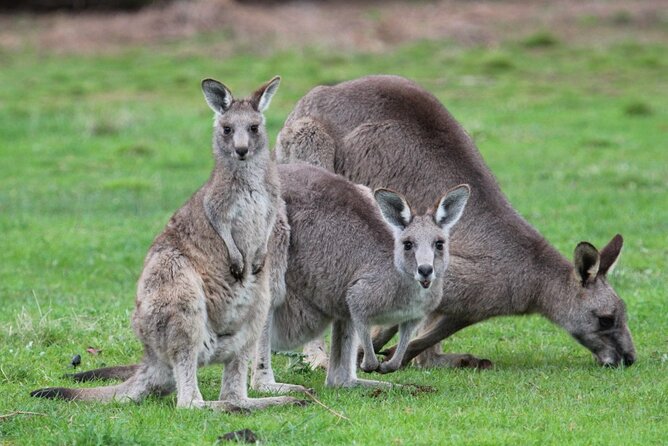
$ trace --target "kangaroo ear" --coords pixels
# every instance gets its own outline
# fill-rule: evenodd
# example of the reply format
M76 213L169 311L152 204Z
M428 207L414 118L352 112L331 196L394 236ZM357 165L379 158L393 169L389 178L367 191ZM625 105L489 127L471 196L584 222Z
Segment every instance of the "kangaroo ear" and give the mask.
M600 254L594 246L587 242L580 242L576 247L574 254L574 262L576 271L583 286L589 281L595 278L599 270L600 264Z
M272 98L277 90L281 80L280 76L276 76L254 92L251 98L251 102L254 108L260 112L264 112L270 104Z
M462 184L448 191L440 200L437 205L434 217L435 223L441 227L444 231L448 231L459 220L463 213L470 194L470 187L466 184Z
M623 246L623 238L620 234L616 234L612 239L600 252L600 265L598 275L604 275L613 271L619 257L619 255Z
M204 79L201 84L201 87L208 105L215 112L221 114L228 110L233 100L233 96L227 87L223 84L213 79Z
M410 207L404 197L393 191L386 189L377 189L374 193L374 197L379 207L384 220L395 229L401 231L409 224L412 219L412 212Z

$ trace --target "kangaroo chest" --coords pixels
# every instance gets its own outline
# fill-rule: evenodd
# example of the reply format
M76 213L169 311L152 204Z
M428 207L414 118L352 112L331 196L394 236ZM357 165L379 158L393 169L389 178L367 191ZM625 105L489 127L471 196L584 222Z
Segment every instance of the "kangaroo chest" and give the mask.
M421 319L426 314L436 308L441 299L441 295L442 283L435 281L428 290L423 288L416 289L416 284L412 284L398 287L393 297L387 306L381 307L377 313L371 316L371 321L375 324L381 325L388 324L394 324L402 321L414 319Z
M248 253L251 249L257 249L260 244L266 239L273 223L272 218L273 203L267 190L263 188L258 188L245 191L237 196L230 204L227 210L229 220L231 224L231 234L236 243L238 248L244 253Z

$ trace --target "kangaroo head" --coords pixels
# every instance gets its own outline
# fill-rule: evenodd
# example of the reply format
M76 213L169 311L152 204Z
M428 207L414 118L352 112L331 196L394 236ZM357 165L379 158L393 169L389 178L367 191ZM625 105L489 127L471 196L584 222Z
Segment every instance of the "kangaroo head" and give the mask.
M234 99L229 89L221 83L212 79L206 79L202 81L202 88L207 104L215 112L214 131L214 154L220 161L227 161L231 160L243 162L260 152L268 150L268 145L263 112L269 105L273 96L277 90L280 82L280 77L276 76L258 89L248 98L240 100Z
M606 276L614 267L623 245L623 238L618 233L600 252L590 243L582 242L577 245L574 255L574 272L572 276L572 286L576 291L574 308L569 308L565 326L574 338L593 353L599 364L605 366L632 365L636 358L632 337L628 328L625 304L618 296L608 282Z
M450 229L460 218L470 194L470 189L468 185L460 185L447 192L438 202L434 212L430 212L423 215L415 215L405 198L398 193L385 189L375 190L374 197L379 206L382 216L392 229L394 237L394 262L397 269L402 273L414 278L423 288L428 289L434 280L442 277L448 267L449 255L448 246Z

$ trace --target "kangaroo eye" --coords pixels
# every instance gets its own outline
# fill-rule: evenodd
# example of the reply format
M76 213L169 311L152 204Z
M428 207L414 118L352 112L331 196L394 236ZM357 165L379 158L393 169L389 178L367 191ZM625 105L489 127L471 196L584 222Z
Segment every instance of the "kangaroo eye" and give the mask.
M413 245L413 243L409 241L405 241L404 243L403 241L404 250L406 251L410 251L412 249Z
M600 330L602 331L610 329L614 326L615 322L615 320L613 316L600 316L602 317L598 317L599 329Z
M250 128L251 132L254 133L258 133L259 128L258 125L251 125Z
M444 248L444 242L440 240L439 240L435 242L435 247L438 251L442 251Z
M223 126L223 133L227 135L231 133L232 130L231 127L227 126Z

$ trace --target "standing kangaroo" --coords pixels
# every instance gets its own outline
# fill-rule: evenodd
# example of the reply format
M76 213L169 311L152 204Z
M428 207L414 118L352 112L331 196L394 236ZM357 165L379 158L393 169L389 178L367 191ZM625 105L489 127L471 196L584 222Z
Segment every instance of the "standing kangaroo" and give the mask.
M280 393L292 391L307 391L303 386L276 383L271 365L271 349L289 349L318 337L333 320L331 356L326 382L327 386L338 387L389 385L382 382L358 379L356 375L357 338L361 339L364 352L362 368L367 371L392 372L400 367L403 353L418 322L441 302L444 275L449 263L448 244L450 230L461 217L470 193L468 185L455 187L438 200L429 212L416 215L403 197L389 190L379 189L373 195L367 187L354 184L321 168L301 163L293 165L279 165L279 173L290 231L288 256L289 260L283 288L275 289L273 305L258 345L252 384L255 389ZM391 360L379 363L374 353L369 324L399 323L400 338L396 353ZM124 378L136 371L139 366L129 365L92 370L74 375L77 380Z
M298 386L275 383L271 366L271 348L286 349L301 345L319 335L333 321L331 356L326 381L326 386L337 387L388 385L382 382L358 379L356 375L357 338L361 339L364 355L361 366L363 370L385 373L399 369L404 352L419 321L440 303L443 290L443 277L448 265L448 240L450 228L460 219L469 195L469 186L461 185L452 189L437 201L430 212L417 215L401 195L385 189L377 189L373 195L368 188L354 184L323 169L301 163L278 166L290 229L289 263L285 278L286 294L274 308L259 344L253 379L253 388L269 391L301 390ZM380 364L374 353L369 325L399 323L400 340L394 358Z
M148 252L137 288L136 307L132 320L133 328L144 346L144 356L139 366L124 368L130 377L119 385L92 388L48 388L32 392L31 396L77 400L108 401L139 401L149 394L166 394L177 391L177 407L196 408L206 407L224 411L254 409L300 401L289 397L247 398L248 363L270 307L269 279L281 278L285 270L288 235L276 168L270 157L262 112L266 109L278 87L281 78L275 77L247 99L235 100L229 90L219 82L207 78L201 84L207 103L215 113L213 144L215 166L210 178L172 217L164 230L154 241ZM212 363L223 363L225 367L219 401L204 401L197 384L197 368ZM268 243L276 246L268 253Z
M411 81L395 76L370 76L332 86L317 86L298 102L279 135L276 159L284 162L305 161L320 165L353 181L372 187L388 187L401 192L419 209L429 205L435 196L425 192L442 190L453 184L470 183L474 190L466 211L451 236L451 265L445 278L443 298L439 306L428 316L417 337L409 345L403 360L404 365L414 358L421 366L491 366L491 362L462 354L441 354L440 341L465 327L495 316L538 313L564 328L579 342L590 350L602 366L632 365L636 356L627 321L625 305L608 283L605 274L612 270L624 241L618 234L600 252L587 242L581 242L575 249L574 265L569 262L514 210L502 192L469 136L435 97ZM377 332L373 344L378 351L397 332L395 327Z

